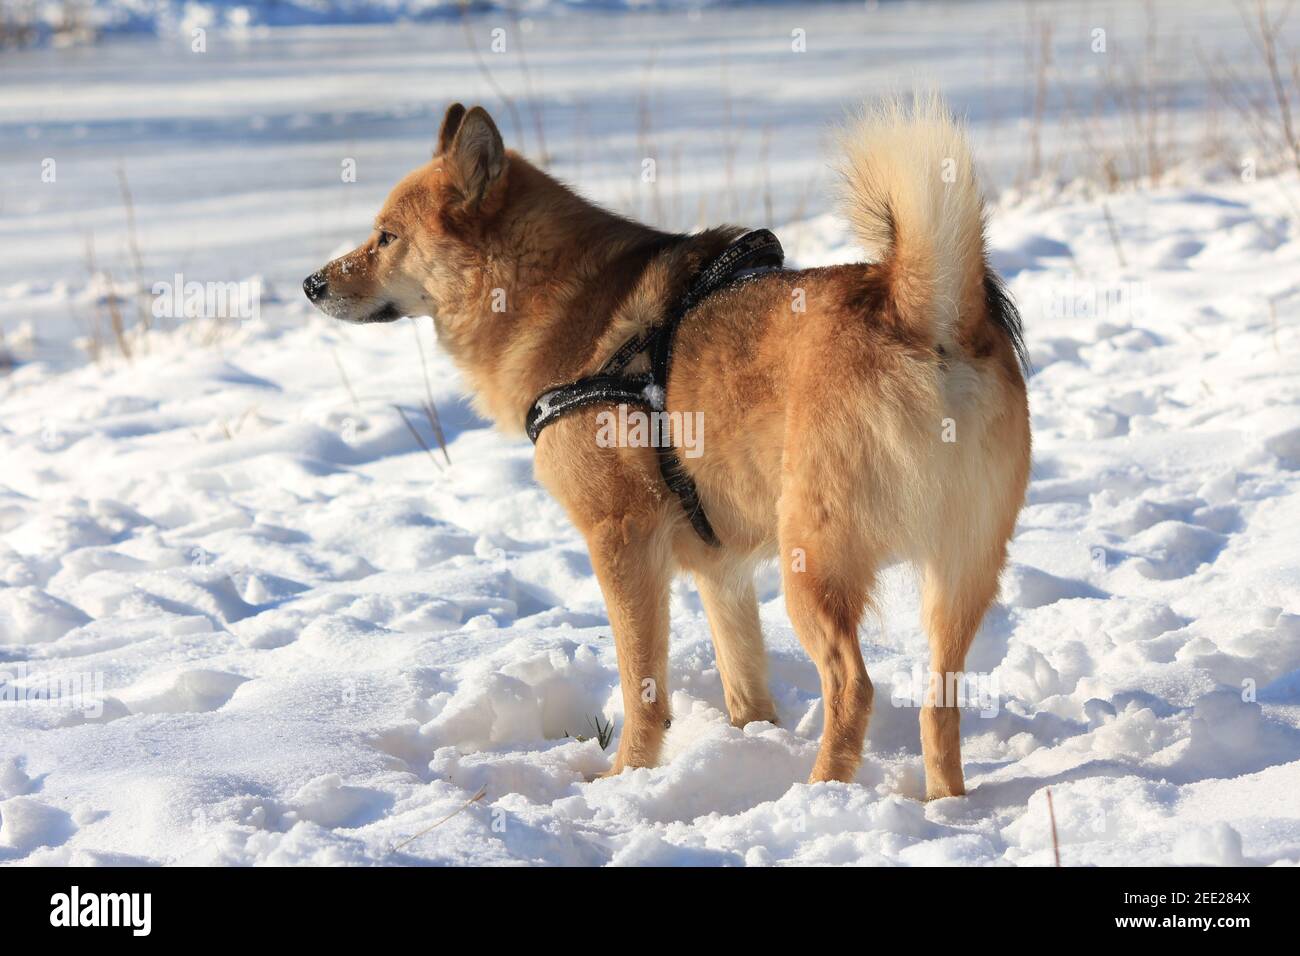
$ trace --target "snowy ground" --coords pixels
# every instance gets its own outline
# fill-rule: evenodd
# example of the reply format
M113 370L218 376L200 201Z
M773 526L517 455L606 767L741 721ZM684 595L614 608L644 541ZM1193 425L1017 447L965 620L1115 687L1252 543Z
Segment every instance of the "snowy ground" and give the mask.
M161 86L169 61L135 44L6 55L0 130L15 147L4 154L0 326L17 365L0 376L0 697L0 863L764 863L1049 864L1052 850L1044 790L1051 787L1064 864L1300 863L1300 327L1300 182L1295 178L1190 182L1108 196L1027 193L995 210L991 245L1023 309L1034 362L1035 473L1002 591L967 664L997 691L962 724L969 797L924 804L916 709L894 701L926 654L914 583L897 569L886 575L881 614L861 632L879 703L856 784L805 785L821 723L816 673L791 632L772 570L762 576L761 597L781 726L729 727L700 602L685 583L674 592L673 722L662 767L586 784L607 762L589 721L621 711L612 641L585 549L558 508L532 481L529 443L502 439L474 416L426 321L344 328L308 311L295 282L365 228L388 184L427 149L435 105L454 95L491 101L467 55L388 63L384 28L278 32ZM621 184L638 152L636 98L650 49L659 49L663 142L700 140L697 169L662 199L686 218L707 193L720 93L691 93L690 63L702 63L700 21L680 17L606 20L607 93L593 92L587 40L533 41L530 61L555 125L548 146L565 176L609 202L650 215L655 203ZM869 37L826 11L799 12L839 53L802 62L799 83L746 87L776 62L756 34L790 35L779 9L712 16L726 31L735 108L737 217L763 222L754 123L769 110L800 133L772 141L774 193L828 178L817 125L884 83L899 30ZM147 350L86 365L74 343L105 291L86 274L84 233L95 232L100 266L130 282L115 166L130 174L147 279L266 280L259 318L215 333L200 321L150 335ZM988 13L962 9L921 66L970 114L993 181L1014 178L1013 116L1000 125L976 104L1020 100L989 77L1013 74L1017 61L958 35ZM816 192L771 213L792 260L803 266L855 259L842 226ZM421 337L452 463L431 462L392 405L433 441L417 410L425 389L415 338ZM59 184L42 185L34 172L46 155L59 159ZM337 183L340 156L359 156L359 182ZM408 48L451 27L403 29Z

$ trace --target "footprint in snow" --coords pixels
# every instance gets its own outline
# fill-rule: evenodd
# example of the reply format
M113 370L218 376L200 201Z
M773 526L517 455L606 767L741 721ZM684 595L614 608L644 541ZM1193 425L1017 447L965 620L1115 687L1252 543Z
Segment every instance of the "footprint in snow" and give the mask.
M90 618L79 609L35 587L26 586L0 589L0 644L33 644L57 641L69 631L90 622Z
M1277 434L1264 441L1264 449L1271 455L1275 457L1281 467L1290 470L1300 470L1300 427Z
M1227 538L1223 535L1198 526L1179 521L1166 521L1153 526L1135 537L1132 543L1137 560L1136 567L1140 574L1153 580L1171 580L1188 576L1205 564L1212 563L1227 542Z
M27 795L33 792L39 788L39 780L35 781L27 775L24 769L23 762L19 757L11 757L0 760L0 800Z
M1010 564L1002 574L1002 602L1010 606L1031 609L1045 606L1063 600L1078 598L1104 598L1109 595L1084 581L1059 577L1030 566L1019 564Z
M1156 243L1152 246L1153 264L1156 268L1169 269L1186 269L1188 261L1201 253L1205 247L1204 242L1188 237L1178 237L1174 236Z
M327 828L355 828L379 819L392 807L394 800L392 796L373 789L346 785L338 774L326 774L312 780L302 787L291 801L292 815Z
M67 841L78 829L69 814L63 810L27 796L19 796L0 802L0 859L22 857L43 846L57 846Z
M1169 521L1177 521L1199 526L1220 534L1230 533L1240 526L1240 510L1234 505L1209 506L1199 499L1187 499L1163 502L1146 499L1131 499L1115 507L1110 518L1100 525L1103 530L1125 536L1135 536L1158 524Z
M229 701L239 686L250 679L239 675L213 670L198 669L180 672L164 689L141 696L124 697L131 713L178 713L215 711Z

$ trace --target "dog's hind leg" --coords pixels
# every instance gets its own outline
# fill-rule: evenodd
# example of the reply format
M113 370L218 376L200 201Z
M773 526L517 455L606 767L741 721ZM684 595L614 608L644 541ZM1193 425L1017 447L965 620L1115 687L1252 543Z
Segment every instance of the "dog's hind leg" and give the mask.
M996 595L1003 554L980 555L960 570L949 569L934 560L925 567L922 591L922 617L930 639L930 680L920 718L921 739L925 766L927 800L965 794L960 747L960 712L957 700L952 699L952 691L960 685L966 655L986 611Z
M855 539L846 516L828 508L816 485L802 484L805 495L792 494L791 488L783 491L780 530L782 573L787 608L798 637L818 668L822 689L824 713L823 737L809 782L851 780L858 767L873 700L873 689L862 658L856 630L874 579L875 563L860 539Z
M659 522L650 516L606 517L587 533L593 566L604 595L616 646L625 717L616 756L608 775L615 775L627 767L655 766L669 718L668 674L670 553Z
M734 726L742 727L752 721L776 721L776 710L771 698L768 684L767 663L752 576L748 570L709 569L695 571L695 579L707 614L728 712Z

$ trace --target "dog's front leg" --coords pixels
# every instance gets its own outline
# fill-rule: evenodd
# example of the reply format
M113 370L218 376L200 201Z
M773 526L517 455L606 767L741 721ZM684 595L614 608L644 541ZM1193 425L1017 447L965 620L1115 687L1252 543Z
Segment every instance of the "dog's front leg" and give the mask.
M647 516L606 518L587 534L593 566L601 586L615 640L624 706L624 721L616 757L608 775L615 775L627 767L654 766L670 716L667 683L668 637L669 633L668 596L671 573L671 553L658 522Z

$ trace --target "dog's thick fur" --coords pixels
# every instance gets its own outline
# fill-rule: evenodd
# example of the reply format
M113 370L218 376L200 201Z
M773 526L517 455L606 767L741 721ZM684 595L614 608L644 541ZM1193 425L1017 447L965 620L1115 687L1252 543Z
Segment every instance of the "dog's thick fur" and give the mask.
M1030 435L1017 315L986 263L981 203L966 139L936 98L872 111L844 137L848 216L874 262L768 274L715 294L687 316L678 334L667 394L669 411L702 412L707 434L704 455L683 460L722 546L704 544L660 476L655 449L597 445L599 407L573 413L542 432L534 470L586 537L615 635L625 719L611 774L656 763L668 719L669 579L680 569L693 574L709 618L726 702L733 724L775 720L751 572L757 560L779 557L789 617L821 676L826 722L811 781L850 780L858 767L874 695L856 633L881 566L909 560L921 573L932 674L956 674L994 593L1029 477ZM731 227L673 236L598 209L505 147L488 113L456 105L446 113L433 160L404 178L388 198L366 243L307 279L307 295L328 314L357 323L432 314L442 343L468 378L478 407L504 430L518 433L533 400L548 388L591 373L630 335L661 321L692 275L741 232ZM931 696L920 715L928 798L964 793L957 709L949 699Z

